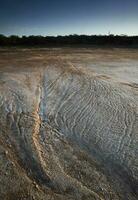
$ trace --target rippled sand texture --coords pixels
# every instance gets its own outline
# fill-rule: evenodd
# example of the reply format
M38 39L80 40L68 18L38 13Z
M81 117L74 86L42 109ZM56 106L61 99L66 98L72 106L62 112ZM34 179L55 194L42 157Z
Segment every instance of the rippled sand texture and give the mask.
M7 200L91 200L134 200L138 199L138 124L138 50L130 49L78 49L65 48L63 49L0 49L0 199Z

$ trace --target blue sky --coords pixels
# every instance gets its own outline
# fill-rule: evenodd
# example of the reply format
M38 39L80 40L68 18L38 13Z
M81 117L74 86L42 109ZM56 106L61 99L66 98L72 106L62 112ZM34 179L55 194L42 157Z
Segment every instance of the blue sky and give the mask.
M7 35L15 34L18 35L55 35L78 34L108 34L109 31L114 34L138 35L138 0L80 0L22 0L0 0L0 33Z

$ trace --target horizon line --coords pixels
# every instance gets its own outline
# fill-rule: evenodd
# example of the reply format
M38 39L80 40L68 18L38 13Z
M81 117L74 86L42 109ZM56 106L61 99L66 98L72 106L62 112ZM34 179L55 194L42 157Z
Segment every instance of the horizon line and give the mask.
M77 34L75 33L62 35L58 34L60 35L56 34L58 35L44 35L36 34L38 35L34 34L35 35L31 34L27 35L23 34L23 35L16 34L12 34L8 35L0 33L0 35L7 37L16 36L20 38L25 37L23 36L27 37L31 36L35 36L38 37L36 36L47 37L60 37L75 36L120 36L124 37L122 36L127 37L137 37L138 35L134 35L136 34L133 35L121 34L112 34L114 33L106 34Z

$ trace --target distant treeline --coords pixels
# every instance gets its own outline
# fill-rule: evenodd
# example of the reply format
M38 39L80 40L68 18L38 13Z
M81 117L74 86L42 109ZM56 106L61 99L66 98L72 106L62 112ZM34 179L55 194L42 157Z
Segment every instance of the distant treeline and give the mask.
M20 37L15 35L7 36L0 34L0 46L49 46L58 46L83 45L87 45L106 46L119 46L134 47L138 47L138 36L134 36L118 35L90 35L92 36L84 35L78 35L58 36L45 36L47 37L41 36L33 36L35 35L28 36L24 36Z

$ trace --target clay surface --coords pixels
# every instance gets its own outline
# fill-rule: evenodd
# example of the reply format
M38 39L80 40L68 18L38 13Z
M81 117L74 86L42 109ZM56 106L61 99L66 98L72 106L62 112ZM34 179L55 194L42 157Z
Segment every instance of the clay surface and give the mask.
M127 49L73 48L25 48L1 48L0 51L0 199L7 200L106 200L134 200L138 199L138 95L138 49Z

